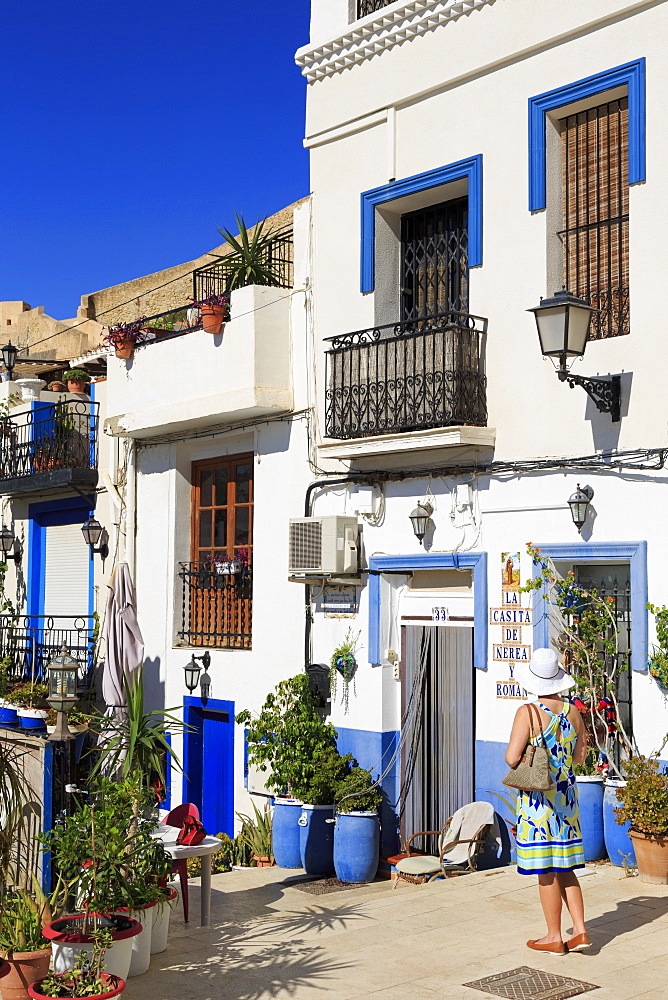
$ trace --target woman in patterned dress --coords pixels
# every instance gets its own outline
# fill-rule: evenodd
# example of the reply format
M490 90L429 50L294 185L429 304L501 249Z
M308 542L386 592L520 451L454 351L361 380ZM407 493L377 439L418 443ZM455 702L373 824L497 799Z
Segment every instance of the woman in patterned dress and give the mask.
M585 762L586 738L580 712L560 695L576 683L561 667L556 653L550 649L536 649L529 663L516 667L515 676L519 683L539 699L531 708L523 705L517 710L505 758L511 768L518 763L533 732L532 743L546 743L550 757L550 767L554 788L541 792L519 791L517 801L517 857L519 874L538 875L539 895L547 926L547 934L542 938L527 941L527 947L557 955L586 948L590 944L585 925L582 892L574 870L585 866L580 827L577 788L571 764ZM565 944L561 936L562 903L566 903L573 925L573 936Z

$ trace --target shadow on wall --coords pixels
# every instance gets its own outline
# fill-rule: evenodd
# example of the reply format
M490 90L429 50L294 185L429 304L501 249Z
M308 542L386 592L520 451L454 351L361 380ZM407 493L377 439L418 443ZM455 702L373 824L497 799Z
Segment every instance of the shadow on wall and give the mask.
M145 712L156 711L171 707L165 705L165 685L160 675L161 660L159 656L154 658L146 658L144 662L143 674L144 684Z

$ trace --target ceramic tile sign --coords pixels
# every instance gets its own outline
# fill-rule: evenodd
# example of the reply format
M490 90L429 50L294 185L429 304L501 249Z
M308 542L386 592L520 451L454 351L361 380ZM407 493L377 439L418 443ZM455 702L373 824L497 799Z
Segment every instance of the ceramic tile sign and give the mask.
M520 585L520 552L501 552L501 607L490 608L489 615L490 625L498 626L498 632L493 637L492 660L508 664L509 679L496 682L496 698L525 700L527 693L514 678L514 668L516 664L530 661L532 646L523 641L523 628L528 639L530 634L526 631L532 624L531 609L522 607L522 596L519 591Z
M339 584L328 584L324 586L322 606L325 618L354 618L358 612L357 588L355 586Z

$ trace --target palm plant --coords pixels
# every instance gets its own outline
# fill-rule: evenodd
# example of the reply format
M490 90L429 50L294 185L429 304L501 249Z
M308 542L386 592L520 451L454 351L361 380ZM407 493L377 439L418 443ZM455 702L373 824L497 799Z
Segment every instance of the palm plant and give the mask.
M23 758L27 751L6 740L0 740L0 890L7 885L9 873L13 864L18 864L15 850L19 832L24 820L24 806L34 794L25 773Z
M230 252L219 259L224 262L228 291L248 285L278 286L281 282L278 268L272 257L272 248L276 235L276 230L267 225L267 219L259 220L253 228L251 236L242 216L235 212L236 224L239 232L237 238L228 228L218 227L218 231L231 248Z

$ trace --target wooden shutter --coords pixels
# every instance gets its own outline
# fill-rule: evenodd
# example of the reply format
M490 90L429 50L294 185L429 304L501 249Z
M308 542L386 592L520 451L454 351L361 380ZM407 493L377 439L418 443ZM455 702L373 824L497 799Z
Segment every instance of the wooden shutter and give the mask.
M563 229L561 233L564 250L564 284L573 293L585 299L601 311L593 315L590 337L595 340L629 333L629 265L628 242L629 213L628 192L628 99L622 98L561 119Z

